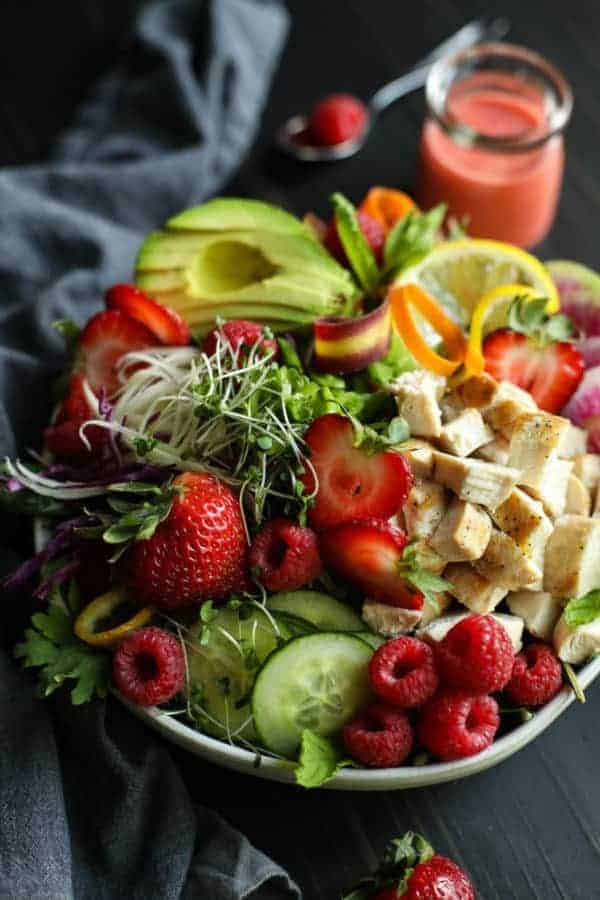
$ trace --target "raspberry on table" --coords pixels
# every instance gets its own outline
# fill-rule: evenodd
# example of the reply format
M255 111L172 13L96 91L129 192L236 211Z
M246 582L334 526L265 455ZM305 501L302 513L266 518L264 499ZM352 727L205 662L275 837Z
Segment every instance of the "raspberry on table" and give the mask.
M496 619L488 615L471 615L457 623L435 648L435 657L438 674L442 682L449 686L461 688L476 694L484 694L500 691L510 679L514 658L514 650L509 636L505 629Z
M369 115L366 107L359 99L349 94L340 93L329 95L317 103L312 110L309 120L308 128L311 139L315 144L325 146L333 146L358 136L363 130L368 120Z
M252 543L249 554L250 568L256 579L266 588L271 591L294 590L308 584L321 574L323 566L319 552L317 536L313 530L284 518L276 518L267 523L256 535Z
M430 646L417 638L402 636L383 644L374 654L369 665L369 675L371 686L375 694L383 700L396 706L407 709L420 706L430 698L438 688L439 682L435 667L433 651Z
M505 689L507 697L518 706L538 707L543 705L553 698L561 688L563 679L561 664L552 648L544 643L539 642L530 644L526 649L515 657L511 677Z
M164 703L173 698L183 688L185 673L185 662L182 648L179 641L175 636L161 628L152 626L141 629L125 638L116 651L113 658L113 675L116 686L125 698L141 706L150 706Z
M343 738L346 749L352 758L366 766L382 768L399 766L407 757L411 751L413 743L413 729L405 713L384 703L375 703L370 706L353 721L343 729Z
M421 742L428 751L443 761L451 761L477 754L491 745L500 724L498 705L494 698L487 696L475 695L459 688L445 688L428 701L421 709L417 725L417 734Z
M381 264L386 235L385 231L381 223L367 213L358 209L357 214L359 227L373 253L378 264ZM324 244L331 254L343 265L349 267L349 262L338 234L336 220L332 218L327 228L324 240Z

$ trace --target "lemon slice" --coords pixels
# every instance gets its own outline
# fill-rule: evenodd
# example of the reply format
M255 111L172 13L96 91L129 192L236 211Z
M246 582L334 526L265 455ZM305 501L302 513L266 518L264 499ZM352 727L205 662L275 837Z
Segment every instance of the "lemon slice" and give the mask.
M433 296L459 321L467 325L480 300L488 295L490 291L501 286L519 285L532 289L538 297L549 297L548 312L555 312L559 306L558 293L550 276L539 259L513 245L486 239L460 239L441 243L435 247L419 262L403 271L396 280L396 284L416 283Z

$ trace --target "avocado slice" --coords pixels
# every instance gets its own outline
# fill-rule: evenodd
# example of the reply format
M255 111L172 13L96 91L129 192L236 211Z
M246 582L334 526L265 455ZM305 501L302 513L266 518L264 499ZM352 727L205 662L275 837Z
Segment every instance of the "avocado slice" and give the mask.
M351 311L358 298L358 290L350 274L331 257L302 222L283 210L258 201L217 198L200 207L183 212L169 221L165 229L149 234L139 252L136 267L136 284L156 300L177 310L198 334L203 334L213 326L217 317L268 320L276 331L307 325L320 316L345 314Z

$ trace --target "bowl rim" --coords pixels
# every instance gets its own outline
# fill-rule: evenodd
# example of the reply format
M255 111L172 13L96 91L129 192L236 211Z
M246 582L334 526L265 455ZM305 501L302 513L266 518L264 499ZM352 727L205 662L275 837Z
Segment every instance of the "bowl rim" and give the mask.
M360 791L400 789L427 786L468 777L499 763L527 745L550 726L577 698L570 684L565 684L559 694L533 715L529 721L518 726L497 740L488 748L477 755L450 762L380 769L352 768L343 769L321 787L326 789ZM245 749L202 733L157 707L140 707L123 697L115 687L110 692L132 713L168 740L201 757L216 764L255 776L295 785L294 763ZM576 674L583 691L600 675L600 655L584 665ZM48 533L42 521L34 520L34 544L36 551L42 550Z

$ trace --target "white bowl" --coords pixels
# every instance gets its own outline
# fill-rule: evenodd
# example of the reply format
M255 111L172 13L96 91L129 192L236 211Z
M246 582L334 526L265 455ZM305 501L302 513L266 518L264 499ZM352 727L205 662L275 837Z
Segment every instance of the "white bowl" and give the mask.
M576 698L570 686L565 685L559 694L528 721L497 740L486 750L475 756L453 762L382 769L344 769L323 786L329 789L354 791L397 790L426 786L462 778L479 773L503 761L528 744L544 731L553 721L567 709ZM291 765L264 755L260 755L205 735L155 707L142 708L128 701L115 690L114 694L132 713L168 740L206 760L236 771L275 781L295 783L294 773ZM600 655L578 671L578 679L583 689L587 688L600 673ZM35 545L39 551L48 537L39 523L35 525Z

